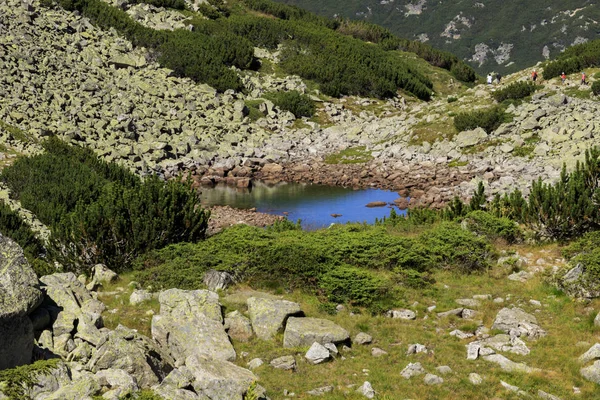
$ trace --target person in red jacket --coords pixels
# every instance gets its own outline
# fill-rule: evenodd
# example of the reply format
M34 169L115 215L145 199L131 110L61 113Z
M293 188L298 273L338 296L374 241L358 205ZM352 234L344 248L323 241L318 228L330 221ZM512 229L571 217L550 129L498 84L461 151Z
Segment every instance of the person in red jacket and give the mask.
M586 79L586 75L585 72L582 72L581 79L581 84L583 85L587 85Z
M532 81L535 83L537 79L538 74L537 74L536 70L533 70L531 74L532 78Z
M561 78L563 84L564 84L566 80L566 74L563 72L562 71Z

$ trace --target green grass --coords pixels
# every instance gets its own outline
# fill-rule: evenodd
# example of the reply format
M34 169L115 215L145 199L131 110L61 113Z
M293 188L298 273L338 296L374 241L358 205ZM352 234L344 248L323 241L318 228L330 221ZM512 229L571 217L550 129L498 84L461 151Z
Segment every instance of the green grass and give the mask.
M448 163L448 167L460 167L465 166L469 164L468 161L465 161L453 160Z
M264 103L264 101L262 100L247 100L246 99L245 104L249 111L248 117L250 121L254 122L263 117L264 117L264 115L259 109L260 104Z
M373 158L370 151L366 150L366 146L360 146L356 147L348 148L337 153L331 154L325 157L325 163L330 164L354 164L365 163L369 161Z
M37 142L37 139L30 135L26 133L26 132L19 128L9 124L2 120L0 120L0 129L7 131L11 135L13 139L26 143L31 142Z
M500 379L517 386L535 396L538 388L565 399L572 398L572 386L581 388L581 399L599 398L600 387L580 377L577 358L596 342L600 329L593 326L594 310L600 309L600 298L587 303L574 301L544 282L542 273L524 283L509 281L506 276L513 271L509 266L495 266L482 273L468 275L446 270L432 271L433 284L423 289L401 287L395 292L397 304L417 311L417 321L402 321L371 315L366 309L346 304L346 310L332 316L323 310L320 296L301 290L283 293L276 290L284 299L299 302L306 316L329 319L348 330L352 338L359 332L367 332L375 338L373 344L364 346L354 345L350 352L341 352L345 359L338 358L330 362L314 366L304 360L305 348L284 349L282 345L283 335L278 333L274 341L264 341L254 338L247 342L232 342L238 355L237 364L245 368L247 362L256 357L266 362L254 372L272 400L284 400L283 389L296 393L297 398L304 399L308 390L331 384L336 388L326 399L363 399L355 390L365 381L370 381L381 399L413 398L418 399L472 399L511 398L500 385ZM472 332L479 326L478 319L489 329L499 310L513 304L536 316L541 327L548 332L548 336L537 341L525 341L531 352L527 357L504 353L511 360L542 369L542 373L529 374L507 373L485 360L466 361L465 341L449 336L449 332L455 329ZM100 299L109 306L103 316L108 327L112 328L119 323L149 335L151 317L147 316L146 311L159 311L155 300L133 307L128 305L131 275L124 275L120 281L103 288L103 292L112 292L122 288L118 296L100 294ZM501 305L490 300L480 300L479 314L474 322L453 317L440 319L434 314L458 307L456 299L469 298L478 293L506 299ZM517 252L528 257L532 266L539 257L550 261L561 257L561 249L557 244L531 246L498 244L496 248L510 254ZM449 365L454 372L444 376L444 384L436 387L424 385L422 376L406 380L398 375L409 362L420 362L427 372L437 374L435 367ZM224 314L235 309L247 314L245 300L254 293L244 284L221 293ZM271 360L282 355L294 355L298 365L296 372L275 370L268 365ZM406 356L407 346L413 343L424 344L432 353ZM472 371L484 377L484 384L475 387L466 379ZM373 358L370 353L374 346L389 352L385 357ZM544 305L538 310L529 303L530 298L538 300ZM428 313L427 307L437 305L433 313ZM119 308L119 313L112 314L108 310ZM589 343L582 346L578 342Z

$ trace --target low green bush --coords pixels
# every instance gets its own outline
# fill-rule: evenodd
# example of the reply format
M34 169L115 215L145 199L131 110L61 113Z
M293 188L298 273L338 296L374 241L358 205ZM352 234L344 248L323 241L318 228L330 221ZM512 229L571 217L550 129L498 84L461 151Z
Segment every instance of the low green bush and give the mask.
M170 8L174 9L183 10L185 9L185 0L134 0L130 3L141 4L148 4L152 5L156 7Z
M97 263L103 263L117 271L127 269L133 259L143 252L172 243L183 241L193 242L204 238L210 214L201 208L199 197L189 182L181 180L162 181L155 176L147 178L143 181L125 168L102 161L89 149L69 145L53 137L44 143L45 153L30 157L23 157L2 171L0 178L11 190L11 196L32 212L43 222L50 227L52 232L48 249L50 256L59 261L68 269L80 271ZM12 221L16 228L18 221Z
M478 127L483 128L488 133L490 133L500 126L505 116L503 110L499 107L494 107L487 109L461 113L457 114L454 118L454 127L460 132L468 130L472 130Z
M197 244L178 244L152 251L136 260L134 264L136 279L144 286L150 285L157 290L175 287L186 289L197 289L203 286L202 275L209 269L229 271L238 279L249 283L256 287L277 287L287 291L297 288L323 294L331 302L344 302L376 308L381 307L389 301L391 294L389 283L377 277L376 271L389 271L399 276L404 276L408 285L420 285L427 281L427 272L435 268L447 268L462 272L476 272L486 268L491 249L485 240L455 223L442 223L425 230L416 237L408 238L388 233L387 226L346 225L310 232L295 229L269 230L246 226L234 226Z
M467 230L463 229L459 224L450 222L443 222L426 233L420 236L420 240L428 251L431 263L437 267L442 268L454 269L464 273L476 272L480 272L490 267L489 260L493 253L493 249L489 243L484 239Z
M524 81L526 82L516 82L509 85L499 90L492 92L492 96L498 103L502 102L506 100L517 100L522 99L532 94L537 90L537 86L532 82Z
M597 80L592 83L591 89L594 95L598 96L599 94L600 96L600 81Z
M0 382L3 383L2 392L9 400L20 400L28 398L28 394L31 388L33 388L36 383L36 377L41 374L46 374L50 373L52 369L56 368L60 359L52 359L50 360L41 360L34 363L0 371Z
M266 93L264 97L272 101L275 105L283 110L290 111L296 118L307 117L311 117L315 112L315 102L307 95L302 94L295 90L282 92L274 92Z
M388 283L381 277L368 270L347 266L338 266L324 273L319 280L319 286L325 293L329 301L339 303L349 303L359 306L369 306L384 295L388 289Z
M10 208L6 203L0 201L0 233L14 240L23 250L24 254L31 266L38 276L41 276L55 272L54 268L49 264L46 258L46 250L43 243L17 213Z
M490 239L502 239L509 243L514 243L522 238L522 232L515 222L507 218L499 218L486 211L478 210L480 211L473 211L466 215L465 220L468 229L480 235L484 235Z

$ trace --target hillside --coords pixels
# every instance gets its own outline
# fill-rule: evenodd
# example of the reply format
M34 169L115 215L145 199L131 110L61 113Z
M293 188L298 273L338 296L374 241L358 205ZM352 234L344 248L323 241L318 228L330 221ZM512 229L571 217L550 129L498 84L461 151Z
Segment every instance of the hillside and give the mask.
M529 66L489 85L478 83L472 70L451 54L398 37L375 25L324 19L297 8L261 0L190 2L175 0L59 0L8 0L0 6L0 123L0 399L19 400L202 400L381 399L600 399L600 148L600 41L568 49L558 60L539 66L539 81L531 83ZM219 183L247 191L259 179L266 185L286 181L393 190L398 194L393 211L373 224L333 224L324 230L304 231L299 223L250 211L205 208L197 193ZM580 69L586 69L588 84L580 84Z
M412 1L386 1L352 0L344 2L305 0L285 0L284 3L296 5L327 17L340 17L371 22L386 27L399 36L422 41L455 54L467 61L482 75L492 71L508 74L554 57L571 45L598 38L599 33L596 26L600 18L600 11L594 2L588 0L556 1L533 0L528 2L495 0L478 2L460 1L435 2L426 0Z

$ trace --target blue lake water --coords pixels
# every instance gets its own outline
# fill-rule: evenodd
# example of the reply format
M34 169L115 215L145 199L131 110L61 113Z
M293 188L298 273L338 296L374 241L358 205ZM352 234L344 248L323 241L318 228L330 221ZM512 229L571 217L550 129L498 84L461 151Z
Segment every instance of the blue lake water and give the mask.
M203 188L201 195L202 203L207 206L218 205L228 205L232 207L244 209L255 208L260 212L278 215L286 215L290 221L301 220L304 229L313 229L328 226L332 223L360 222L373 223L378 218L382 218L389 215L391 208L395 208L396 212L400 214L405 213L393 205L393 201L401 197L395 192L373 189L355 190L348 188L312 184L290 183L281 183L270 185L255 181L251 190L218 185L213 188ZM382 201L389 204L382 207L366 207L367 204L375 201ZM341 214L337 218L330 214Z

